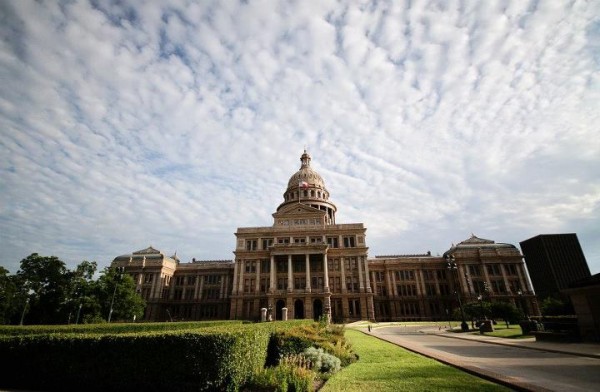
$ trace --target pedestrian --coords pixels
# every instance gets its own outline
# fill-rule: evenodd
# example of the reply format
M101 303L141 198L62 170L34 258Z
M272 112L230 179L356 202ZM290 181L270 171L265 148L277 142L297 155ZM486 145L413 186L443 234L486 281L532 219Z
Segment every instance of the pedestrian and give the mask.
M368 327L368 332L371 332L371 324L369 324Z

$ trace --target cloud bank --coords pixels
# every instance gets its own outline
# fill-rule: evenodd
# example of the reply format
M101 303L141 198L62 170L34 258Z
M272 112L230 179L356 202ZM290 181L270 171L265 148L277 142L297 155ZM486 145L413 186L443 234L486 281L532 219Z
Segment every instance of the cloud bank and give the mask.
M299 157L306 146L338 209L338 223L365 222L371 255L443 251L472 234L513 244L541 233L577 232L592 272L600 272L600 198L600 3L583 1L517 2L430 1L328 2L229 1L190 2L184 8L179 1L0 2L0 242L3 252L0 264L15 272L21 259L33 252L60 257L72 266L86 258L107 266L115 256L152 245L169 253L176 252L183 260L232 258L236 227L269 225L291 175L299 168Z

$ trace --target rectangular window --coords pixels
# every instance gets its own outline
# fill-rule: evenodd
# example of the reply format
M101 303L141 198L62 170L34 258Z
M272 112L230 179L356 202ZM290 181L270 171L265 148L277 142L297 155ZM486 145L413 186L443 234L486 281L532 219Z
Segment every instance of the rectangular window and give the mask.
M500 266L496 264L490 264L486 266L488 274L492 276L499 276L501 275Z
M192 300L194 297L194 289L186 289L184 293L184 298L187 300Z
M270 260L261 260L261 273L269 273L270 271Z
M358 292L359 290L358 278L357 277L349 276L350 277L346 277L346 281L347 289L348 292Z
M281 244L289 244L290 241L289 237L284 237L282 238L278 238L278 243Z
M509 265L505 265L507 273L514 276L518 275L517 268L518 267L514 264L507 264Z
M329 280L329 285L331 292L333 292L337 293L341 292L341 283L340 277L330 277Z
M304 290L306 287L306 278L300 277L294 279L294 289L299 289Z
M350 248L355 247L355 237L353 236L345 236L344 238L343 236L344 246L346 248Z
M349 310L349 316L355 318L357 318L361 316L360 300L358 299L350 299L348 300Z
M314 236L310 237L310 243L322 243L322 237L320 236Z
M254 261L246 261L245 264L245 273L256 273L256 262Z
M339 259L328 259L328 271L339 271Z
M344 260L345 266L344 264L346 274L351 274L356 272L357 268L357 259L352 257L348 257L350 258L345 258Z
M445 280L446 278L446 270L436 270L437 279L440 280Z
M287 287L288 280L287 282L287 278L278 278L277 281L277 289L280 290L286 290L288 286Z
M294 243L304 243L306 242L306 238L304 237L294 237Z
M494 280L490 283L492 283L492 288L493 292L498 293L506 293L506 287L503 280Z
M246 240L246 250L252 251L257 250L257 240L255 239L251 239L253 240Z
M306 266L306 265L305 261L301 261L295 260L293 263L293 272L297 273L300 272L305 272Z
M251 278L249 278L244 280L244 292L247 293L253 292L255 287L255 279Z
M327 244L328 244L330 248L338 248L338 239L337 235L336 237L331 236L333 237L327 237Z
M436 296L437 292L435 284L429 283L425 285L426 291L426 295L429 296Z
M435 280L435 274L433 270L423 270L424 279L427 280Z
M262 240L262 248L263 250L267 250L271 245L272 247L273 242L273 238L265 238L263 239Z
M153 279L153 274L146 274L144 278L144 283L152 283Z
M375 278L376 282L383 282L384 280L385 273L382 271L376 271L375 274Z
M473 276L481 276L481 269L479 265L469 265L468 267L470 275Z
M396 278L399 280L414 280L414 271L412 270L405 270L401 271L397 271L396 274Z
M323 281L323 277L319 277L313 276L311 279L311 288L314 289L323 289L324 285Z
M270 287L270 278L261 278L260 283L260 291L264 293L268 292Z

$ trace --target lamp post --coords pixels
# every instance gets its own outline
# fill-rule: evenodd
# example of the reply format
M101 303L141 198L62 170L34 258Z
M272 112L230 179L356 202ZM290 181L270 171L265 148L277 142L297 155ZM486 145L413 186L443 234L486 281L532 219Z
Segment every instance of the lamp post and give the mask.
M483 295L481 294L479 294L477 298L480 304L481 312L481 319L484 319L485 317L485 315L483 303Z
M453 281L455 292L459 306L461 314L461 330L466 333L469 329L468 324L466 323L464 311L459 291L457 285L458 287L457 281L454 277L454 270L458 275L458 268L454 256L450 254L445 256L447 266L448 270L449 270L453 277Z
M111 301L109 313L107 322L110 324L113 311L114 302L116 294L118 284L117 280L121 280L120 279L124 271L124 267L118 267L115 269L116 271L114 278L114 289Z

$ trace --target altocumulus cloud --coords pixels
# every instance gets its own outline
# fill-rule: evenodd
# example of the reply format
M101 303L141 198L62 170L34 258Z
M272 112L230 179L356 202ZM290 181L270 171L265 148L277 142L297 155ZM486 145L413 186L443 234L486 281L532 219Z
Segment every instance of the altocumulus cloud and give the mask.
M62 257L71 267L85 258L107 265L114 256L151 245L171 253L177 251L182 260L232 257L235 227L268 225L305 145L339 209L338 222L364 222L368 229L370 254L440 252L474 232L478 236L515 244L538 233L577 232L593 272L600 272L600 137L600 3L592 1L500 2L454 1L189 2L184 8L179 1L39 1L0 1L0 228L1 264L15 272L21 259L32 252Z

